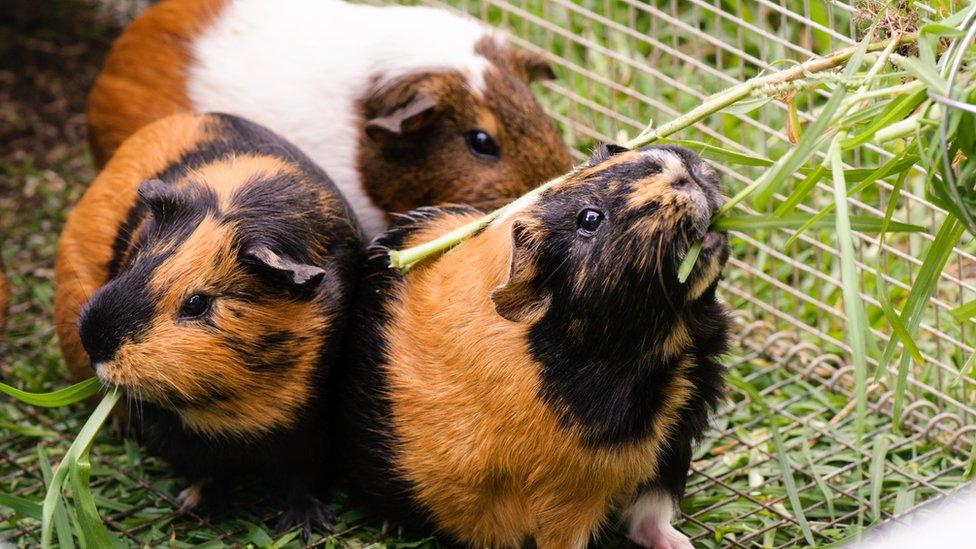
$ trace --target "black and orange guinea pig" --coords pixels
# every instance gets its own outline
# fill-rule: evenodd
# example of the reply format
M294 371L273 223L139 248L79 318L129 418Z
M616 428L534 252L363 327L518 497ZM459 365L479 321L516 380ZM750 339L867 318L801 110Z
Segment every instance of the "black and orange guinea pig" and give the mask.
M222 490L251 476L288 489L287 508L280 525L326 526L328 511L311 493L324 467L320 409L329 370L335 360L365 246L351 210L327 176L296 148L264 128L234 116L181 114L155 121L124 142L69 216L58 246L55 305L59 341L70 370L77 379L96 374L106 386L124 389L130 400L131 430L154 452L166 459L191 485L179 496L185 509L224 500Z
M423 208L410 213L376 241L367 261L348 335L348 360L337 373L336 434L343 442L340 467L353 492L390 519L406 524L425 524L454 541L477 547L520 547L531 540L542 549L583 548L617 512L629 517L632 540L661 549L691 546L687 538L671 526L688 472L692 446L722 395L724 369L718 359L726 350L731 315L715 295L718 279L729 252L726 235L708 231L710 218L722 202L716 174L693 153L677 147L655 147L632 151L608 145L563 182L530 199L439 258L423 262L404 276L388 268L387 250L423 243L482 215L470 207ZM685 251L697 239L704 241L700 257L688 280L680 284L676 272Z
M529 83L555 76L543 55L512 47L504 35L479 22L438 9L412 6L372 6L335 0L164 0L146 10L117 40L92 91L88 112L90 141L96 161L105 162L125 137L154 119L177 112L226 112L255 121L294 143L331 176L352 207L369 238L388 227L388 213L441 203L464 203L488 207L512 200L538 184L571 169L570 151L530 89Z

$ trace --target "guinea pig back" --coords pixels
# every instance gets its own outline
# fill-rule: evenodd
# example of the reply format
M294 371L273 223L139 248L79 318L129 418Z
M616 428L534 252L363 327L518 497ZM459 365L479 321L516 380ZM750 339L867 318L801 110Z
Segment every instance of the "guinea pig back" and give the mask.
M349 332L349 361L340 372L343 391L336 402L337 436L344 440L342 469L354 492L386 515L410 523L423 523L465 544L516 548L531 537L539 547L584 547L615 511L628 511L637 532L649 533L651 544L676 533L668 522L682 493L694 439L700 436L723 390L723 368L717 359L726 350L729 315L714 293L728 251L727 236L708 231L710 217L722 202L715 173L688 150L665 146L632 151L608 146L564 182L527 201L438 259L422 263L403 276L387 268L386 249L419 244L480 216L471 208L429 208L412 211L378 240L369 259ZM690 244L702 239L701 258L686 283L678 282L677 267Z
M120 148L71 213L58 245L55 305L59 342L75 379L98 375L104 384L124 390L135 402L135 431L154 450L166 458L195 485L196 491L183 495L186 506L198 504L204 486L214 486L242 471L264 467L305 485L322 463L318 409L330 366L335 360L362 254L362 237L347 205L327 176L296 148L264 128L230 115L182 115L162 119L133 134Z
M225 112L253 120L294 143L331 176L352 207L370 238L388 226L388 212L441 203L465 203L491 207L515 198L536 185L571 169L570 152L528 85L554 76L543 55L510 47L505 36L476 21L437 9L412 6L371 6L335 0L165 0L149 8L118 38L91 93L88 112L90 142L97 163L108 161L123 139L154 119L177 112Z

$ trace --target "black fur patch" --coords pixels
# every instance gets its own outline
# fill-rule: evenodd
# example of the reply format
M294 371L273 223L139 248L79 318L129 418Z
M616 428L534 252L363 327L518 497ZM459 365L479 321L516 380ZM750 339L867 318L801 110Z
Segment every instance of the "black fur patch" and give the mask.
M155 296L150 293L147 286L155 268L165 260L166 255L156 255L144 259L139 268L130 270L100 288L84 306L79 316L78 326L81 343L88 354L93 366L98 363L112 360L116 352L123 342L135 340L149 326L155 315Z

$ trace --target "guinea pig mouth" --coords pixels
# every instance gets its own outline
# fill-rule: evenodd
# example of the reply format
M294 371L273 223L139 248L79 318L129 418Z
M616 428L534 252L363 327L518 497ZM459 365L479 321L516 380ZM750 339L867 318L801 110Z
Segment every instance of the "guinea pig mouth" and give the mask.
M114 361L105 361L91 364L97 376L105 387L125 391L130 397L140 400L156 403L166 400L162 395L162 391L153 384L144 382L129 375Z
M727 236L725 233L721 233L714 231L707 231L701 241L701 245L702 251L714 251L724 246L727 241Z
M721 268L726 262L729 256L729 240L726 233L714 231L708 231L700 238L701 248L694 272L711 270L713 264Z

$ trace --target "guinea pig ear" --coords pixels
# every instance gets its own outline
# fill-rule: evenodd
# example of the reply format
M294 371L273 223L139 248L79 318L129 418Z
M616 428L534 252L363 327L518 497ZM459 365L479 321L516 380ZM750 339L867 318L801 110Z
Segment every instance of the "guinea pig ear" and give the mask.
M154 218L157 222L161 222L175 214L181 207L183 201L179 190L169 185L158 179L152 179L141 182L138 192L139 199L145 206L149 208Z
M405 103L397 106L390 112L382 114L367 121L365 127L367 135L374 140L379 140L391 136L400 136L418 131L428 125L435 118L437 102L429 97L418 92Z
M600 163L620 153L629 151L631 149L612 143L605 143L595 148L591 154L589 161L589 165L592 166Z
M538 287L536 280L536 271L534 259L536 246L530 230L523 222L515 221L512 227L512 253L508 280L496 288L492 293L491 298L499 315L511 321L531 324L542 318L549 307L551 300L550 293Z
M509 54L512 64L517 72L523 79L527 83L543 80L552 80L557 77L550 62L542 55L533 51L522 49L512 49Z
M280 280L295 287L305 289L317 287L322 281L326 274L326 270L316 266L297 262L286 256L276 253L268 247L263 245L258 245L247 248L244 256L257 263Z

